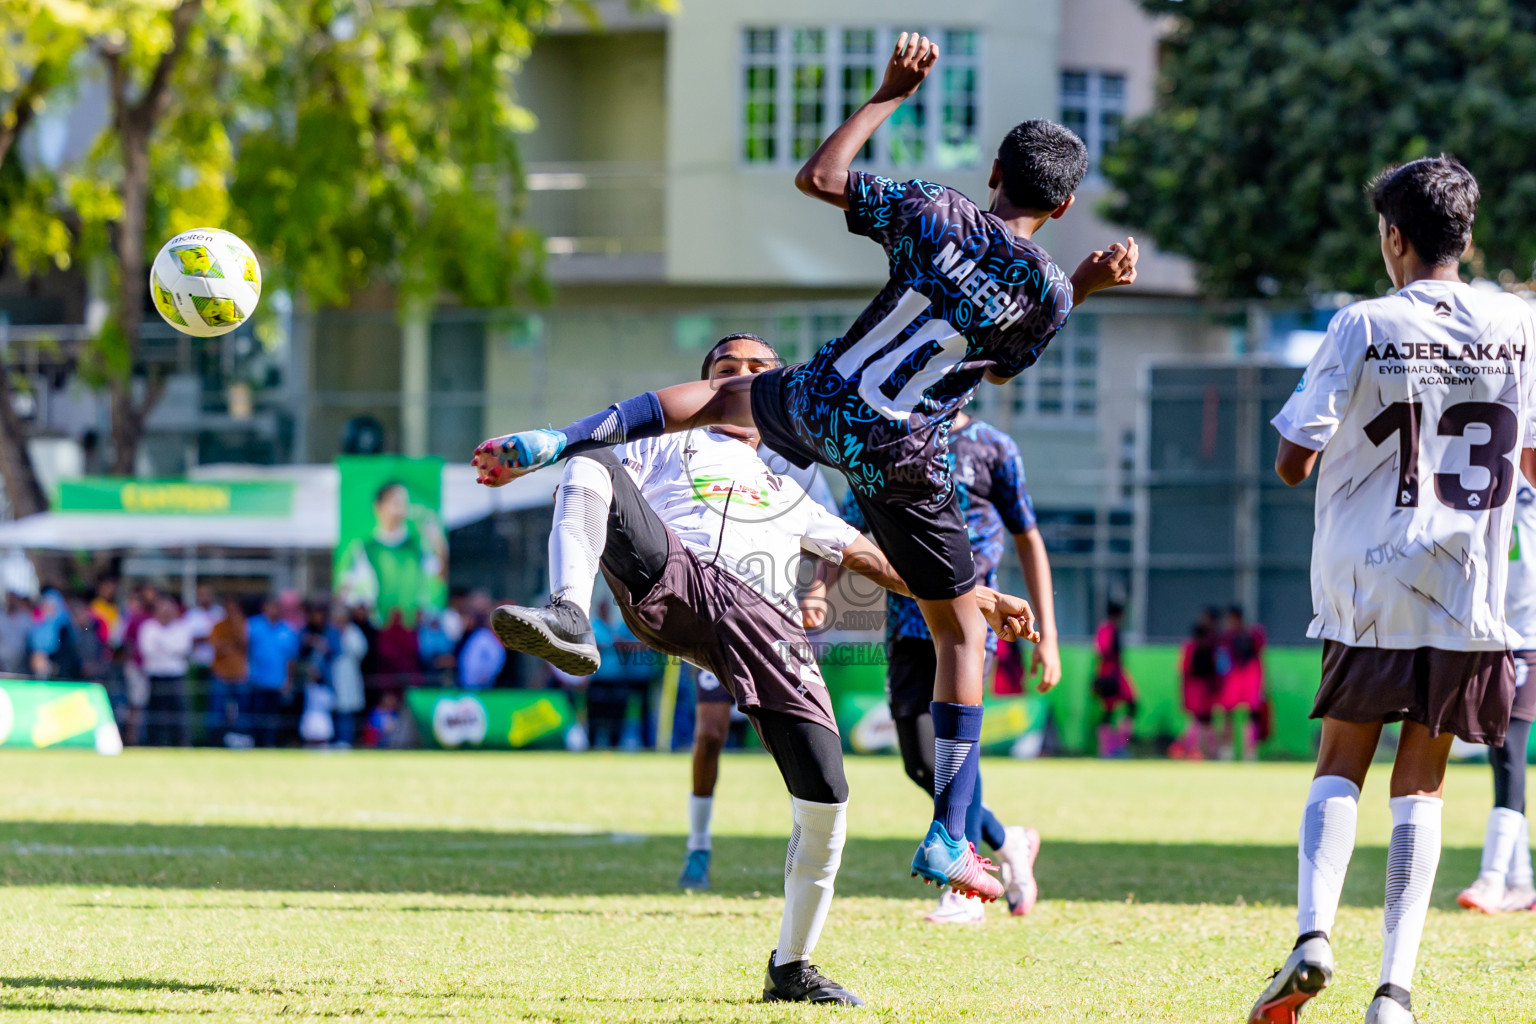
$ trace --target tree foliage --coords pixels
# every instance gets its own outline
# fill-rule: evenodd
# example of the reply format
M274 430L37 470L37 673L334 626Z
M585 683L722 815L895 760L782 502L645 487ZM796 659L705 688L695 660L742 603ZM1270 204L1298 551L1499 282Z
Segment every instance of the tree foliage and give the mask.
M389 283L408 301L449 295L470 304L504 304L522 290L539 290L537 238L521 227L517 135L533 127L533 118L514 101L513 76L539 30L565 6L586 10L583 0L420 0L402 5L331 0L0 0L0 189L0 247L22 273L102 260L113 284L112 315L79 361L86 379L111 392L115 472L128 472L157 388L135 389L147 264L164 239L188 227L225 226L244 236L262 258L269 287L298 286L317 304L342 303L364 285ZM14 145L48 103L67 104L91 80L106 84L111 118L82 164L59 170L23 162ZM0 416L0 443L24 450L8 424ZM12 494L29 489L0 464Z
M1105 174L1119 192L1106 211L1110 218L1149 234L1163 250L1191 257L1211 294L1235 297L1342 290L1369 295L1386 287L1375 227L1362 187L1382 167L1442 151L1458 155L1478 177L1483 196L1474 236L1480 272L1530 278L1536 254L1536 7L1513 0L1473 0L1455 5L1438 0L1141 0L1148 12L1171 18L1176 27L1166 42L1159 94L1153 112L1126 125L1120 142L1104 160Z

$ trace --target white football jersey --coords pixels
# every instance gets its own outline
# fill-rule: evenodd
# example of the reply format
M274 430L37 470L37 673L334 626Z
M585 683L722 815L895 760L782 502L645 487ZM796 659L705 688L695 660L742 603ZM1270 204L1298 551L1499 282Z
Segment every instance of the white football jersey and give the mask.
M792 479L772 473L751 445L707 428L635 441L615 448L616 454L635 480L645 500L678 538L707 564L712 563L742 579L798 621L797 587L802 550L839 564L843 550L860 536L857 530L823 508Z
M1536 488L1521 475L1517 479L1514 501L1513 527L1509 553L1508 582L1504 608L1509 627L1521 637L1517 649L1536 649Z
M1412 283L1391 296L1355 303L1337 312L1299 385L1273 423L1289 441L1323 453L1317 475L1311 580L1315 613L1308 635L1351 645L1397 649L1498 650L1517 648L1521 636L1505 623L1505 593L1520 448L1536 444L1533 397L1536 319L1523 299L1454 282L1424 280Z

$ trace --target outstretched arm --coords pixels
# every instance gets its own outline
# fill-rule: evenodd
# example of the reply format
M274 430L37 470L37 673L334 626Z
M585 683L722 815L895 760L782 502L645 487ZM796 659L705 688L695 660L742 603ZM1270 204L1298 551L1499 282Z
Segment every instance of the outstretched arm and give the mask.
M826 138L795 176L796 187L805 194L845 210L849 207L846 193L850 165L879 127L909 95L915 92L934 65L939 55L939 47L924 36L903 32L898 39L881 84L873 96Z
M993 630L1004 640L1023 638L1038 643L1040 635L1035 628L1035 615L1027 602L1020 598L1000 593L987 587L979 586L975 590L979 607ZM841 565L902 596L913 596L902 579L877 546L862 535L844 551ZM807 613L807 629L820 625L820 618L813 625ZM823 591L822 616L825 608ZM824 579L818 573L818 584Z
M1050 564L1044 541L1038 528L1032 528L1024 533L1015 535L1014 541L1029 596L1038 612L1039 636L1029 661L1029 675L1039 674L1038 692L1047 692L1060 682L1062 673L1055 616Z

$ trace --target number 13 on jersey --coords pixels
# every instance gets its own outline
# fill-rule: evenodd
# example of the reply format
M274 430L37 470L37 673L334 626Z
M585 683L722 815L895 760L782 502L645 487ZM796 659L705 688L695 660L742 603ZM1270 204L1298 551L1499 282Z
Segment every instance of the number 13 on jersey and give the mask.
M1520 435L1518 419L1512 410L1498 403L1469 401L1451 405L1443 411L1435 428L1438 436L1467 439L1467 469L1433 472L1434 494L1442 504L1461 511L1479 511L1503 506L1513 490L1516 468L1509 456L1515 451ZM1397 402L1388 406L1365 426L1364 433L1378 447L1397 434L1399 449L1396 507L1419 507L1419 460L1423 405L1418 402ZM1487 473L1487 483L1479 487L1466 487L1464 474L1479 469Z

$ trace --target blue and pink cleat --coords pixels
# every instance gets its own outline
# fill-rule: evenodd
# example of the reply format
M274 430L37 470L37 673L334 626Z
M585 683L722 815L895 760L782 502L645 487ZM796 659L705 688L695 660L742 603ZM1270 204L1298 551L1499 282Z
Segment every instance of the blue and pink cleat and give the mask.
M974 844L957 841L951 837L942 823L934 821L915 854L911 866L912 875L942 887L949 887L953 892L987 902L996 901L1003 893L1002 883L988 872L993 862L977 855Z
M476 450L473 462L478 472L477 482L491 486L499 486L519 477L545 467L557 461L566 448L567 440L563 431L546 428L538 428L490 439L482 443Z

